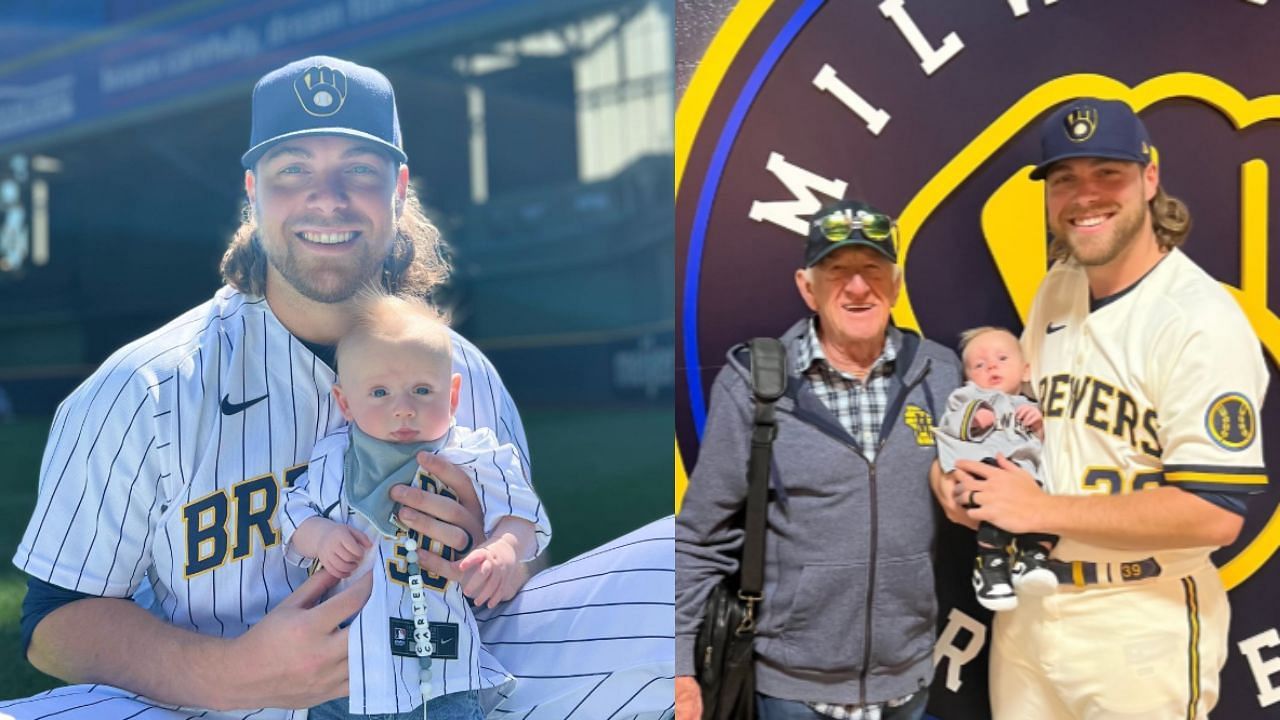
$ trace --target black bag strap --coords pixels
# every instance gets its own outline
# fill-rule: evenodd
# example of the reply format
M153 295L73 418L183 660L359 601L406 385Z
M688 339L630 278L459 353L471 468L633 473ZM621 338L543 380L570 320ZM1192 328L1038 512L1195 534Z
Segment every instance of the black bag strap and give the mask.
M760 600L763 585L767 496L773 442L777 433L774 404L785 392L787 382L785 349L781 341L775 338L757 338L750 341L749 346L752 387L755 398L755 413L748 470L748 491L744 523L745 533L741 570L740 597L751 606Z

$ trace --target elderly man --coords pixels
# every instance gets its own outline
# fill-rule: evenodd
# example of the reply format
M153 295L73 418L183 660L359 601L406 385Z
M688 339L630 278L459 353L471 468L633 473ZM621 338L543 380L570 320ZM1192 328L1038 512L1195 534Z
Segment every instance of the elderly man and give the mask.
M781 337L788 354L789 390L777 403L777 421L762 608L757 611L756 659L757 709L763 719L879 716L887 720L913 720L923 715L932 668L935 608L931 554L935 523L927 477L936 452L929 428L949 393L961 384L960 364L950 350L890 325L890 312L901 286L896 227L889 217L861 202L844 201L825 208L812 221L802 268L795 273L796 287L814 315L799 321ZM695 720L702 711L694 673L693 647L706 597L717 583L737 570L744 532L732 520L744 504L753 410L745 346L737 346L713 384L707 429L677 524L676 640L677 712L680 720Z
M1191 224L1187 207L1165 193L1146 128L1125 103L1086 98L1063 105L1041 127L1042 156L1030 177L1044 181L1053 266L1041 285L1021 337L1045 421L1044 493L1027 474L1001 457L999 467L959 460L954 476L933 476L947 516L966 525L982 519L1014 532L1046 532L1062 536L1051 558L1059 576L1058 590L999 615L994 627L990 679L995 718L1206 718L1217 701L1219 672L1226 659L1229 606L1210 553L1233 542L1241 529L1247 498L1266 485L1258 415L1269 378L1259 344L1245 315L1227 292L1180 250Z

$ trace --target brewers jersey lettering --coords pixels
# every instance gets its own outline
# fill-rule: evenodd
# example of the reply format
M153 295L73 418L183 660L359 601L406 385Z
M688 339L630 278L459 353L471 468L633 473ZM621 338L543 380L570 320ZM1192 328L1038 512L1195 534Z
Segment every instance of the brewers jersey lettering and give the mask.
M1128 292L1090 313L1087 277L1075 263L1059 263L1047 275L1026 324L1023 341L1032 370L1032 380L1045 421L1044 485L1051 494L1128 493L1153 485L1172 485L1191 492L1257 493L1265 487L1261 434L1256 421L1269 378L1256 337L1238 305L1220 285L1176 248ZM1134 552L1106 549L1063 538L1056 554L1064 558L1114 561L1131 558ZM1206 560L1215 547L1163 552L1164 558L1182 565Z
M277 515L283 492L305 471L316 442L345 424L330 392L335 373L280 324L264 300L224 287L208 302L184 314L162 328L119 349L58 407L42 463L38 502L13 562L22 570L51 584L94 595L128 598L148 576L157 598L153 611L172 624L210 635L233 637L243 633L306 578L306 570L286 562ZM516 445L525 469L529 455L517 411L491 364L468 341L453 334L454 369L464 380L456 419L467 426L492 428L500 441ZM253 711L255 720L293 717L291 710ZM246 712L203 717L246 717Z
M375 540L360 569L350 577L358 577L372 564L376 577L370 599L352 622L349 638L351 712L362 715L406 712L423 704L418 682L419 662L410 648L412 609L402 539L390 540L348 506L343 488L344 457L351 439L347 427L317 442L308 469L287 492L281 523L287 550L294 530L308 518L326 514L331 520L354 526ZM489 535L504 516L520 517L536 525L537 553L544 549L552 534L544 509L528 483L514 445L499 445L488 428L473 429L455 425L436 454L467 472L483 505L485 533ZM433 696L499 686L512 680L500 663L480 645L474 617L458 583L428 574L425 578L428 621L445 625L432 630L438 653L431 663ZM452 495L420 471L413 484L431 491ZM397 629L404 634L399 644L404 654L392 655Z
M1091 304L1086 273L1075 261L1060 262L1049 271L1036 298L1022 338L1043 415L1045 436L1041 480L1051 495L1127 494L1166 484L1191 493L1251 494L1266 486L1259 417L1268 377L1256 336L1236 303L1220 285L1179 250L1173 248L1141 281L1116 295ZM1209 557L1214 547L1120 550L1064 536L1051 555L1068 563L1072 580L1044 599L1021 599L1017 610L997 615L991 669L993 711L997 717L1136 717L1203 718L1217 699L1219 671L1225 661L1229 610L1224 589Z

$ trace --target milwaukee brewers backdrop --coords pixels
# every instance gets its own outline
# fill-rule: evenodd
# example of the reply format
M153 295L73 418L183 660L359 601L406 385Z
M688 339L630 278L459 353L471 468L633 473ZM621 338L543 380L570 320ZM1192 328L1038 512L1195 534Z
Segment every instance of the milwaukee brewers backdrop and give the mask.
M1038 156L1036 129L1051 108L1079 95L1120 99L1131 103L1152 133L1163 186L1190 206L1195 223L1184 251L1230 290L1261 340L1273 376L1280 353L1280 296L1269 289L1280 277L1268 230L1276 193L1270 189L1270 169L1280 163L1280 1L1108 0L1039 0L827 2L820 0L745 2L708 14L706 5L680 18L678 67L692 71L678 110L676 164L678 305L676 481L677 503L696 458L712 380L729 346L752 336L779 334L805 311L791 273L800 263L807 216L834 198L860 198L899 217L905 285L893 314L896 323L954 347L959 330L988 323L1020 330L1048 262L1043 189L1026 175ZM1280 592L1280 490L1274 481L1252 501L1239 541L1214 554L1234 610L1221 696L1213 717L1247 720L1280 714L1280 625L1274 607ZM968 586L973 537L951 528L939 560L940 619L931 714L944 720L985 718L987 621ZM1268 467L1280 467L1280 408L1274 382L1259 413ZM1101 636L1071 642L1106 644Z

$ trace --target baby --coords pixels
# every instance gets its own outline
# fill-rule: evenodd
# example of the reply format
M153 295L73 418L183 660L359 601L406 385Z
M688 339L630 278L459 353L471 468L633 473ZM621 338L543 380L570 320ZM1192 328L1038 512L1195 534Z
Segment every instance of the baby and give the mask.
M957 459L970 459L995 464L994 457L998 452L1039 479L1043 419L1037 404L1018 393L1031 372L1016 337L1006 329L982 327L963 332L959 343L967 383L949 396L946 413L935 431L941 468L950 473ZM1058 538L1036 532L1015 536L984 521L978 531L978 549L973 578L978 601L986 608L997 611L1013 609L1017 604L1016 591L1037 595L1050 593L1058 585L1056 576L1048 565L1048 555ZM1010 549L1015 559L1010 568Z
M550 526L512 445L499 445L491 430L462 428L453 423L462 377L453 371L450 331L431 307L419 301L371 293L361 299L353 326L337 346L337 380L331 392L349 426L317 442L309 468L287 492L282 528L288 557L297 562L315 562L344 579L357 570L368 553L374 555L375 582L371 598L349 629L351 696L311 709L312 720L360 714L482 718L478 690L505 684L511 677L479 643L475 621L464 594L479 606L512 595L524 579L519 566L542 550L550 536ZM486 539L468 552L457 566L465 572L463 585L419 571L416 561L417 534L400 529L388 491L395 484L406 483L452 497L446 486L421 470L415 457L422 451L437 454L470 474L484 509ZM438 542L427 547L452 559Z

